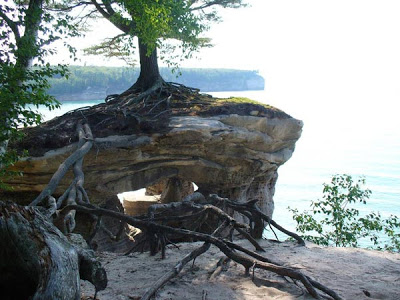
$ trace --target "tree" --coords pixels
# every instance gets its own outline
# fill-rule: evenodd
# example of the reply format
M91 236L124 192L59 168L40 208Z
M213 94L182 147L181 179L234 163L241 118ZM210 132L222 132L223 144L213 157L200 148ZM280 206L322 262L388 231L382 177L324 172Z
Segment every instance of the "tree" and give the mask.
M75 241L78 237L70 235L66 237L53 225L52 214L55 212L53 198L49 198L50 208L20 207L14 203L0 201L0 238L3 246L0 251L0 283L5 299L80 299L80 279L86 279L93 283L97 291L105 288L107 284L106 273L94 256L94 253ZM74 23L70 23L70 17L59 19L46 9L51 8L45 0L31 0L29 1L11 1L0 4L0 146L0 188L5 188L1 177L10 175L6 168L18 160L19 154L15 151L7 149L9 139L23 136L18 128L40 123L41 117L33 108L42 105L52 109L58 106L58 102L46 93L48 86L48 78L58 74L65 77L67 70L65 66L52 67L44 61L46 56L55 52L45 47L65 35L74 36L78 34Z
M53 67L45 62L45 57L54 53L53 49L47 48L51 43L66 36L74 36L78 35L76 24L71 21L71 17L59 18L45 9L50 7L45 0L32 0L28 1L11 1L0 4L0 100L0 178L10 174L5 168L19 159L17 153L7 149L8 141L13 138L20 137L18 127L31 125L40 123L41 117L33 108L43 105L50 109L56 108L59 104L54 98L45 93L49 87L48 79L57 73L64 77L67 73L67 68L63 64ZM0 188L3 187L0 180ZM70 48L72 54L74 49Z
M317 244L327 246L331 245L344 247L349 246L358 248L361 238L369 238L375 247L381 250L400 251L400 221L398 217L393 215L384 220L379 213L373 212L360 216L360 211L356 208L351 206L358 203L366 205L371 194L371 190L361 188L365 183L365 178L360 178L355 183L350 175L333 175L330 184L324 184L322 200L312 202L310 211L305 211L301 213L296 209L289 209L293 214L293 218L297 223L296 230L304 234L304 238ZM380 236L387 235L383 247L380 244Z
M86 249L84 241L74 240L75 218L77 212L86 214L93 224L88 240L92 239L99 229L106 231L101 217L108 216L119 220L120 232L124 232L125 222L142 230L153 254L160 250L163 254L169 235L204 241L204 245L182 260L181 267L208 249L212 243L227 256L244 267L247 274L256 268L267 270L302 282L309 293L316 299L321 298L318 290L336 299L343 299L333 291L297 270L290 268L223 238L222 232L233 234L235 230L250 241L261 252L261 246L250 236L251 226L236 221L220 208L227 207L251 219L255 218L265 220L274 226L274 222L262 213L254 201L238 204L217 196L190 195L190 199L179 203L163 204L153 207L146 216L136 218L91 204L84 187L83 158L95 142L90 127L82 111L77 126L77 149L61 164L39 196L28 206L23 207L10 202L0 202L0 242L7 247L0 247L0 285L7 293L17 282L29 287L16 298L49 299L80 299L79 278L90 280L98 291L107 286L106 272L96 260L92 251ZM43 47L46 39L50 41L56 39L47 31L45 37L40 38L41 23L46 15L43 8L45 1L33 0L28 2L22 1L4 7L2 25L7 29L2 36L12 55L4 52L4 82L1 87L4 91L5 103L9 103L9 109L4 111L6 124L2 133L8 139L18 126L37 122L41 119L28 107L28 97L23 101L14 95L22 92L21 97L33 92L34 106L42 103L47 81L43 77L54 74L49 65L34 68L30 67L32 60L37 57L43 64ZM100 11L104 12L122 28L129 26L129 37L135 36L139 37L139 50L141 58L141 76L132 89L142 91L151 91L164 84L158 70L157 55L158 38L175 38L185 31L187 40L182 40L188 48L198 45L197 34L201 32L202 24L192 11L202 11L214 5L228 6L241 1L140 1L103 1L101 5L92 1ZM195 230L204 223L208 223L208 216L214 216L218 222L210 234L165 225L166 222L187 221ZM61 195L55 195L56 187L71 168L74 178ZM98 109L111 114L105 121L120 117L127 118L125 109L119 116L110 104L106 103ZM124 11L113 8L117 3L133 18L127 23L122 22L125 18ZM141 298L148 299L159 286L154 288ZM20 40L20 25L28 41ZM163 282L181 270L177 267ZM54 103L47 100L44 104L51 108ZM23 116L14 114L17 106ZM215 14L209 13L210 19L215 18ZM14 34L14 45L9 33ZM56 9L65 10L62 5ZM86 1L75 5L85 5ZM170 212L177 212L176 217ZM151 110L158 106L157 102Z
M101 44L90 48L87 53L121 57L125 58L132 54L134 36L138 38L138 43L140 62L140 75L136 82L128 91L138 91L155 90L164 83L159 71L157 50L166 45L169 53L178 53L179 58L189 58L198 49L205 46L209 46L209 39L201 38L200 34L204 32L209 28L210 22L220 20L217 11L217 7L228 8L237 8L245 5L242 0L166 0L162 1L156 0L120 0L116 1L104 0L91 0L91 2L102 16L123 32L119 35L108 39Z

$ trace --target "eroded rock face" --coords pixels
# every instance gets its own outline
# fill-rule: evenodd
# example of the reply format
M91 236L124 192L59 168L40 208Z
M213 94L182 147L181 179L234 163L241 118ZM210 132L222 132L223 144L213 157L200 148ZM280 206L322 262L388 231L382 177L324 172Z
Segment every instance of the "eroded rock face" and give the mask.
M166 179L162 179L158 182L156 184L152 185L146 187L146 196L153 196L160 195L160 202L166 203L171 202L182 201L185 197L194 193L194 186L192 182L176 177Z
M174 178L195 183L203 193L216 193L236 201L242 202L259 198L259 204L264 212L271 216L273 211L273 197L278 167L289 159L301 134L302 122L286 115L268 117L247 115L228 114L212 116L172 116L161 132L152 132L127 135L110 135L105 137L95 138L95 146L84 158L85 187L93 203L103 202L109 196L150 186L163 179ZM32 200L46 185L58 166L76 149L76 143L74 143L19 162L15 168L24 172L24 176L16 178L8 183L14 187L14 193L26 193ZM61 183L56 192L60 195L68 186L73 174L69 174Z

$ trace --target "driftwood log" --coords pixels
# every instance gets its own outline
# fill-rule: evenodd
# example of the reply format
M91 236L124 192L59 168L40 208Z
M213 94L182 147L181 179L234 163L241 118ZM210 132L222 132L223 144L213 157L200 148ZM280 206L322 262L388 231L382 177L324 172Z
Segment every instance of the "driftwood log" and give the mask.
M88 196L83 188L84 178L82 170L83 157L90 149L92 145L92 135L88 125L79 123L77 129L79 139L78 148L59 168L48 185L36 199L28 206L19 206L12 202L0 202L0 275L0 288L2 295L7 295L8 299L66 299L80 299L80 279L91 281L96 291L104 289L107 285L107 277L105 271L95 257L94 252L90 250L81 236L72 233L75 227L75 212L70 210L67 214L59 213L59 209L67 205L79 203L88 204ZM72 166L74 173L74 180L64 194L57 200L51 196L53 192L62 178Z
M107 279L105 271L96 259L92 251L75 244L71 240L80 240L72 235L70 240L57 229L46 216L46 213L35 207L25 207L10 203L0 202L0 239L1 243L0 252L0 288L3 299L32 299L43 300L58 299L63 300L80 299L80 279L88 280L94 284L97 291L105 288L107 284Z

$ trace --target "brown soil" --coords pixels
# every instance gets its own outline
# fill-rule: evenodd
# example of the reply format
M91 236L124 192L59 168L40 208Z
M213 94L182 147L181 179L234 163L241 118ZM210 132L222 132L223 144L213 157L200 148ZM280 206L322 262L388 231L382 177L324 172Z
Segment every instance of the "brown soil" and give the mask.
M76 124L80 121L86 121L90 126L94 137L104 137L112 135L118 135L147 134L155 132L162 133L168 131L169 118L173 116L180 116L185 115L205 117L209 116L235 114L242 115L255 115L262 117L290 118L287 114L275 108L257 103L251 100L230 98L226 99L218 99L206 94L201 94L197 91L184 87L171 86L171 90L164 89L155 92L141 100L128 105L125 103L141 94L125 95L123 99L116 99L90 107L80 108L44 123L39 126L25 129L25 138L21 141L12 143L12 148L28 150L29 156L40 156L50 150L60 148L77 141Z

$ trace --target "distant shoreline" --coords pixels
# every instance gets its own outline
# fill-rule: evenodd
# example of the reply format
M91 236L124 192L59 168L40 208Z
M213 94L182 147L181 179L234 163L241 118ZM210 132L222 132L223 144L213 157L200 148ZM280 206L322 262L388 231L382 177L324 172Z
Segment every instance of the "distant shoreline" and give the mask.
M58 95L56 94L51 94L60 102L69 102L88 101L101 100L106 98L108 94L104 92L92 92L90 93L74 93L62 94ZM242 90L244 89L235 90L232 89L228 90L217 90L202 91L201 89L200 93L205 93L205 94L209 93L222 92L220 93L235 92L258 91L262 91L265 89L250 89Z
M62 102L67 101L88 101L101 99L105 99L107 95L118 94L128 89L136 80L138 76L138 70L129 68L107 67L93 67L71 66L69 79L58 77L50 78L50 85L49 94L53 96L58 100ZM182 74L178 77L166 68L161 68L160 71L162 76L166 82L176 82L183 85L199 89L202 93L213 92L245 91L256 90L264 90L265 80L257 71L247 70L219 69L181 69Z

